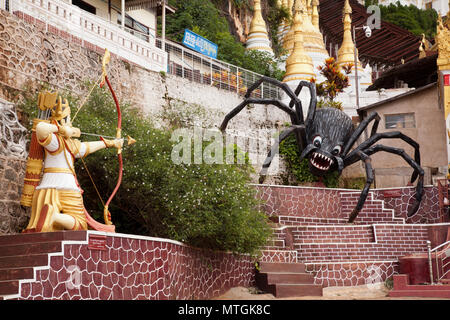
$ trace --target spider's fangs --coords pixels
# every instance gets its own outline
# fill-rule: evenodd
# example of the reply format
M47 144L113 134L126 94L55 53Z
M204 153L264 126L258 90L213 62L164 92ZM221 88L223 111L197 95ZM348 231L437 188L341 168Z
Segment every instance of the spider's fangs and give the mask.
M315 152L311 155L313 156L310 158L311 163L317 168L321 170L328 170L333 162L334 161L330 158L322 154Z

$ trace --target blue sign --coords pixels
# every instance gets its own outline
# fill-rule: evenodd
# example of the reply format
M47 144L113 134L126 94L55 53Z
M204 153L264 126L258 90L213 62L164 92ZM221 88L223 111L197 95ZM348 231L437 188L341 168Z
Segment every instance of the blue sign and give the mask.
M184 37L182 43L186 46L198 52L207 56L216 59L217 57L218 49L218 45L206 39L187 29L185 29Z

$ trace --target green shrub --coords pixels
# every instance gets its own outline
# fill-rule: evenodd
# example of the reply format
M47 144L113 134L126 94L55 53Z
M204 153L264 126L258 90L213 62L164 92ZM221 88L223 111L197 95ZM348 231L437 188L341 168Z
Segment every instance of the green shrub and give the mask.
M171 154L174 144L171 140L171 130L156 129L150 120L129 104L122 102L123 123L122 121L123 135L130 135L138 141L134 146L124 146L123 155L124 170L122 185L109 207L117 232L136 234L174 239L197 247L243 253L252 253L265 244L270 232L265 214L258 210L260 204L255 195L255 189L249 186L251 166L247 164L237 165L215 164L174 164L171 159ZM93 92L86 104L75 120L73 125L80 128L82 132L87 132L114 136L117 118L117 114L109 91L97 88ZM114 150L102 150L85 157L86 165L102 195L105 202L115 186L118 174L118 161ZM103 221L103 208L84 167L77 160L76 169L79 182L85 192L83 196L86 208L97 221ZM30 94L21 104L21 109L32 119L35 115L37 96ZM73 108L72 115L80 102L77 98L66 94ZM99 139L82 136L80 140L85 141Z

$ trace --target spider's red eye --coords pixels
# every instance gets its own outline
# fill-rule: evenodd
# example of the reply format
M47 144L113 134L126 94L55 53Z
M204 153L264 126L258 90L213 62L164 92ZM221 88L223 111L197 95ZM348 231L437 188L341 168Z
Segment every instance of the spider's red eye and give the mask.
M321 147L322 139L320 136L316 136L313 141L313 145L318 148L320 148Z

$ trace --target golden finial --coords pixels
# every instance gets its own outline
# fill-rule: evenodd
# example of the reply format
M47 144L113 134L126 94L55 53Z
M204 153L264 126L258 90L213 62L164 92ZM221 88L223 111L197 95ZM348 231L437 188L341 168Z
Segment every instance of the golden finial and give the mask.
M286 61L286 73L282 82L286 82L294 80L308 80L312 77L315 77L313 63L311 57L306 54L303 44L302 19L306 13L306 9L305 4L303 0L295 0L295 10L293 26L294 34L294 47L291 54Z
M261 4L261 0L254 0L254 14L250 26L250 30L246 42L247 46L246 50L261 50L273 53L273 51L270 45L270 41L268 35L267 28L264 20L262 16Z
M319 13L318 8L319 4L319 0L312 0L311 5L312 3L312 22L313 26L320 30L319 23Z
M261 7L261 0L254 0L254 14L251 22L249 34L257 32L267 34L267 30L265 22L262 16Z
M349 0L345 0L343 11L343 19L344 29L343 40L341 46L338 51L337 63L338 67L348 63L354 64L354 50L357 50L354 45L352 37L351 27L352 21L351 17L352 9L349 3ZM358 54L357 57L357 64L360 69L360 63L358 59Z
M313 17L312 16L312 5L311 0L306 0L306 6L307 10L306 11L309 18Z

